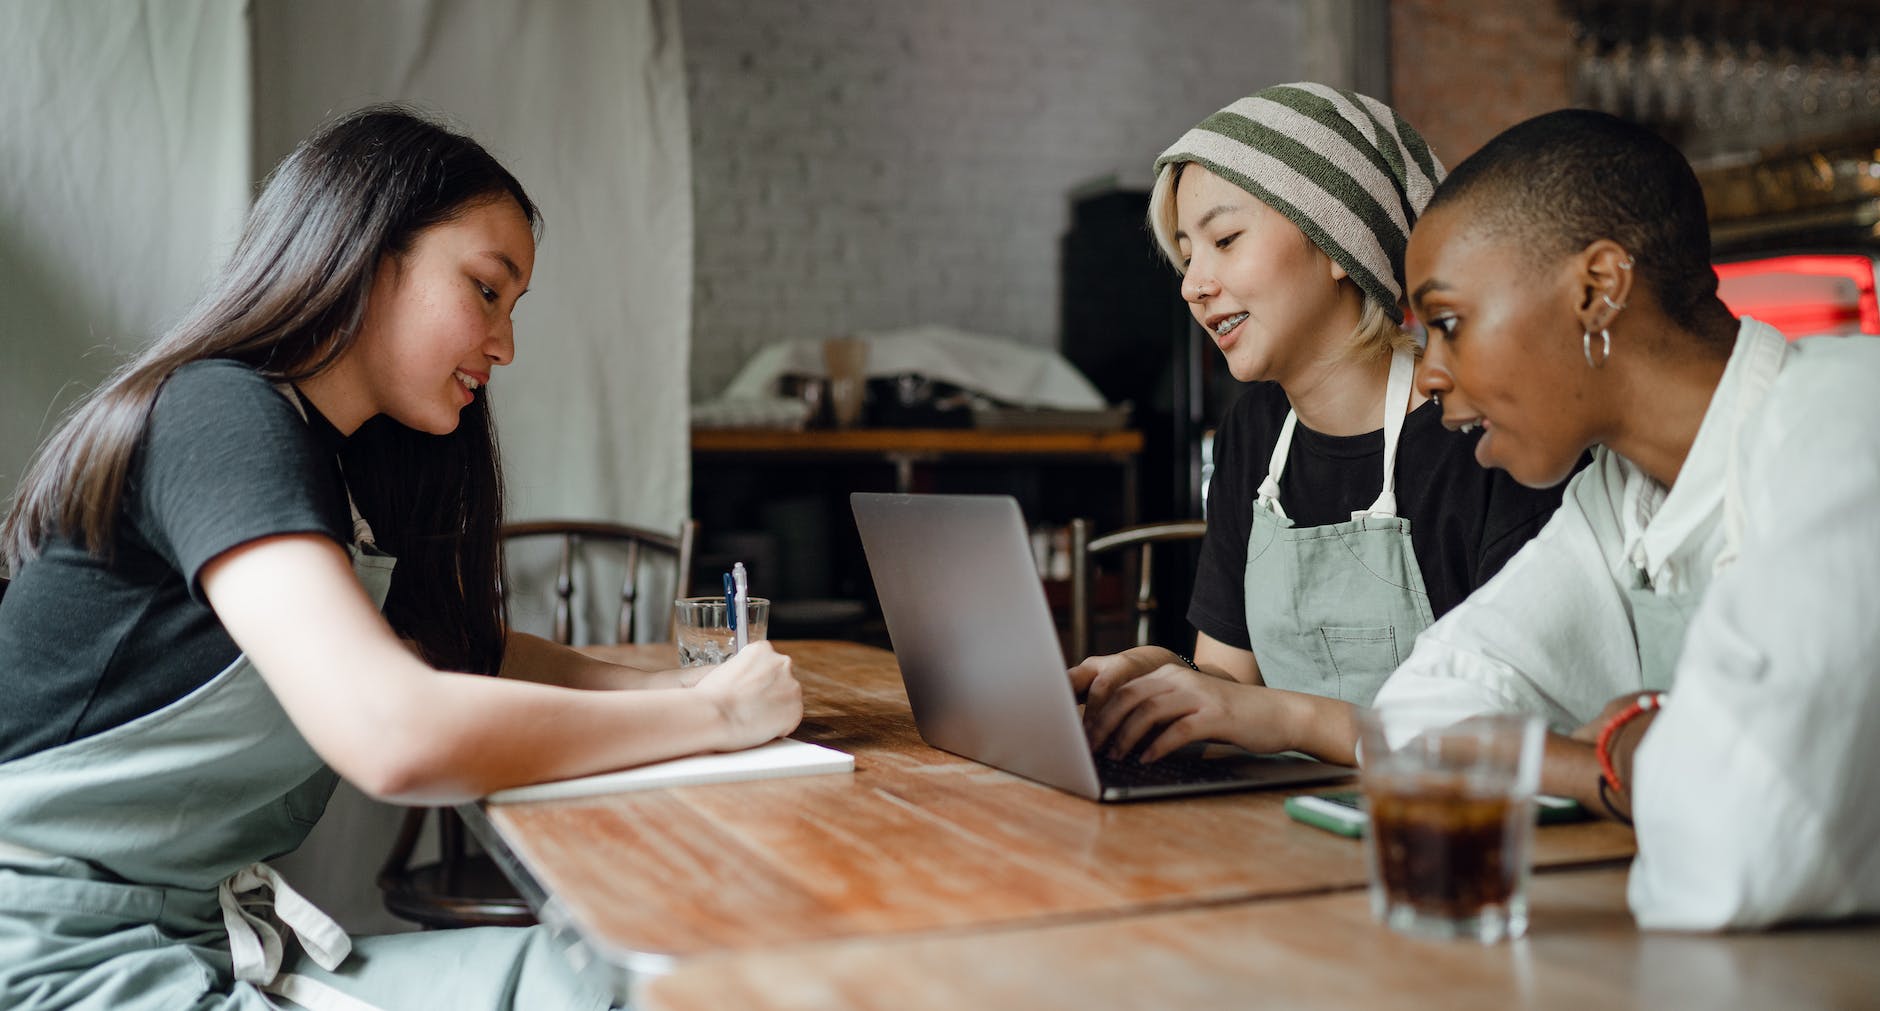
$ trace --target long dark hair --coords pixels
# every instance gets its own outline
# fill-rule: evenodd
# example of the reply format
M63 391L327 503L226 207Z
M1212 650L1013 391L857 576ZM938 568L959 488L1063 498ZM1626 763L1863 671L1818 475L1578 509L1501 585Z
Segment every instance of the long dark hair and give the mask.
M321 372L355 344L379 264L408 252L418 234L488 200L515 199L533 229L540 228L538 211L517 180L477 143L401 106L381 105L359 110L325 125L282 161L269 178L227 263L182 320L75 406L35 458L0 529L0 550L12 571L36 555L46 536L67 536L103 559L113 552L125 481L162 383L185 363L226 358L246 364L273 382L298 382ZM401 559L385 613L395 628L417 641L428 662L451 669L492 673L500 663L505 616L497 589L502 492L496 439L486 389L461 413L458 428L446 437L422 434L381 416L365 424L348 442L342 461L350 489L384 549Z

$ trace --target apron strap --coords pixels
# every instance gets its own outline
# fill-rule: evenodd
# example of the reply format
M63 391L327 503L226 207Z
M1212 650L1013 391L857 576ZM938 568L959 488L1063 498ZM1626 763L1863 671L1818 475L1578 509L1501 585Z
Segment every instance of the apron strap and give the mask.
M279 973L283 957L283 942L280 932L260 914L271 908L285 928L297 936L310 957L325 969L334 970L351 950L351 941L338 924L293 889L274 869L259 861L240 870L218 885L217 896L229 938L235 978L264 986L272 982ZM272 898L259 893L264 889L272 889Z
M353 530L354 542L355 547L369 545L376 548L376 541L372 529L360 512L348 486L346 492ZM304 422L308 422L309 418L300 394L297 388L290 384L283 383L274 385L275 390L293 406ZM342 466L342 481L344 479Z
M1265 507L1282 519L1289 519L1279 502L1279 487L1278 478L1286 464L1297 423L1296 412L1289 410L1270 459L1268 472L1259 487L1256 505Z
M321 967L333 971L351 953L351 940L339 925L289 885L278 872L259 861L240 870L218 885L217 895L229 941L234 976L268 992L283 996L315 1011L375 1011L379 1010L314 979L280 971L285 954L282 933L263 915L271 909L285 931L295 935L308 956Z
M273 984L263 988L266 992L286 998L311 1011L383 1011L376 1006L361 1000L318 980L302 975L282 973Z
M1352 513L1353 520L1371 516L1394 519L1397 514L1397 502L1394 492L1394 478L1401 433L1408 411L1408 405L1414 373L1414 359L1410 352L1399 349L1393 353L1386 393L1383 424L1384 438L1383 480L1380 495L1368 509Z
M1384 438L1383 481L1379 497L1366 509L1352 512L1353 520L1371 516L1394 519L1397 509L1394 487L1396 455L1405 418L1414 375L1414 358L1409 351L1399 350L1393 353L1385 397L1382 424ZM1258 490L1257 506L1265 507L1281 519L1288 518L1279 501L1279 477L1287 462L1297 423L1296 411L1289 410L1270 459L1268 471Z

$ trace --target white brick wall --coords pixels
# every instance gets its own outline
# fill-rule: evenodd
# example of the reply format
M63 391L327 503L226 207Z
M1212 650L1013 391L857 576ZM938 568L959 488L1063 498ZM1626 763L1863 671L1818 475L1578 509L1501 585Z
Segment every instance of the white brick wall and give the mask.
M1206 114L1259 87L1296 78L1299 12L1287 0L681 0L693 146L696 266L692 386L695 399L715 395L750 354L769 341L934 322L1048 345L1057 342L1060 237L1068 225L1068 191L1108 173L1145 186L1153 156Z

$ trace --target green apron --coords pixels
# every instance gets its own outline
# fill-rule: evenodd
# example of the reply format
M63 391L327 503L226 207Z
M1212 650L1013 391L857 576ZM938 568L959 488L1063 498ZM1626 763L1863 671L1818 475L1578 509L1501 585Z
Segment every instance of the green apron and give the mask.
M583 991L540 930L487 928L353 940L264 863L298 847L322 813L338 779L303 738L245 655L200 687L167 707L96 735L0 764L0 1006L13 1011L171 1011L175 1009L258 1011L280 1007L269 993L316 1011L603 1008L603 997ZM382 605L395 560L375 550L369 528L354 506L353 568L370 596Z
M1642 689L1653 691L1670 690L1688 627L1704 596L1705 590L1655 591L1641 557L1630 558L1633 569L1632 585L1624 588L1640 664ZM1724 545L1713 565L1713 572L1722 570L1734 561L1742 539L1741 495L1738 474L1738 448L1743 420L1761 404L1781 367L1787 348L1787 341L1774 331L1760 333L1741 359L1743 373L1730 426L1731 440L1723 498Z
M1310 528L1296 528L1279 503L1279 478L1284 469L1297 423L1296 413L1288 412L1253 509L1244 579L1246 624L1251 646L1266 685L1369 705L1386 678L1408 654L1416 636L1434 620L1412 544L1409 520L1397 516L1394 483L1396 456L1411 389L1415 359L1401 350L1393 356L1385 400L1382 492L1376 501L1346 522Z

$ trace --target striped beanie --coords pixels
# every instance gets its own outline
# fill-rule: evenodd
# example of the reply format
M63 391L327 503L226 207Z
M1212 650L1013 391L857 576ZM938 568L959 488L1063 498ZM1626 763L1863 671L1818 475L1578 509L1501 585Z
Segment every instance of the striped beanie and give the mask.
M1272 86L1216 112L1180 138L1155 160L1156 173L1172 163L1193 162L1243 189L1286 216L1398 322L1402 323L1403 259L1410 231L1445 172L1418 133L1389 107L1369 97L1309 82Z

